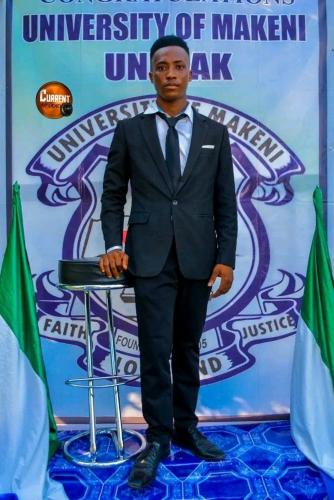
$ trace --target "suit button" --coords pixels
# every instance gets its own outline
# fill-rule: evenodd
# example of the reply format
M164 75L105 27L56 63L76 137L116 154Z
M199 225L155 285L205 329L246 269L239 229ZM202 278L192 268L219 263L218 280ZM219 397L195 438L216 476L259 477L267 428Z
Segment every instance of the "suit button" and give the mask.
M172 203L174 205L178 205L178 201L177 200L173 200Z

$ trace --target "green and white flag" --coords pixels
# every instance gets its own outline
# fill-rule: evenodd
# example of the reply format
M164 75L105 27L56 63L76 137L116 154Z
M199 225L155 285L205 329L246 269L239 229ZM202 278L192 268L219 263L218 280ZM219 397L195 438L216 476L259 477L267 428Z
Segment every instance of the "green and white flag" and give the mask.
M20 189L17 183L13 187L13 202L12 221L0 276L0 427L0 493L15 493L20 500L59 500L67 498L62 485L50 479L47 470L48 458L57 450L56 426L49 397L38 329L36 313L35 294L25 244L20 197Z
M291 429L293 438L297 446L307 458L334 479L334 283L330 258L323 220L322 197L321 189L317 187L314 192L313 196L316 215L316 226L309 258L302 309L297 331L292 373L291 400Z

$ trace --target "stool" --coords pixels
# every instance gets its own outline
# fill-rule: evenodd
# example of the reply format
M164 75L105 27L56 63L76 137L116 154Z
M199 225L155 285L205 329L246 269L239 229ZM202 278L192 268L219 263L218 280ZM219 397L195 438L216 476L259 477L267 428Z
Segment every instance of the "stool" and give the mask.
M70 379L65 382L75 387L88 388L89 416L89 431L78 434L66 441L64 445L64 454L71 461L81 466L94 467L107 467L122 463L141 452L146 444L145 438L138 432L133 430L123 430L122 424L119 391L119 386L137 378L130 375L117 375L115 336L113 321L111 290L123 288L131 286L125 276L121 275L118 279L108 278L100 271L97 259L77 259L73 260L60 260L58 268L59 282L59 287L67 290L84 292L85 325L86 333L87 378ZM93 368L93 346L91 326L90 303L90 291L105 290L106 294L111 368L111 376L101 377L94 377ZM115 412L115 429L96 429L94 394L94 389L112 387ZM98 435L106 435L111 439L116 456L108 459L109 445L106 450L98 449L96 439ZM87 439L85 439L89 434L89 450L82 450L82 446L87 446ZM101 385L97 383L106 379L108 383ZM120 378L128 380L122 382Z

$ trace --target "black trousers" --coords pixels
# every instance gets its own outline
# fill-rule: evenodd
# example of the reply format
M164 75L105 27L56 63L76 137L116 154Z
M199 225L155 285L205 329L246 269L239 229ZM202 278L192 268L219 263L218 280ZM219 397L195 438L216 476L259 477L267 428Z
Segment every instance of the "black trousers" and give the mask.
M156 440L164 444L169 442L174 426L181 430L197 423L195 411L200 383L199 378L199 343L205 320L210 289L207 284L208 280L192 280L184 278L179 269L175 247L173 243L162 272L157 276L150 278L134 277L140 354L142 403L143 415L148 425L147 436L148 441Z

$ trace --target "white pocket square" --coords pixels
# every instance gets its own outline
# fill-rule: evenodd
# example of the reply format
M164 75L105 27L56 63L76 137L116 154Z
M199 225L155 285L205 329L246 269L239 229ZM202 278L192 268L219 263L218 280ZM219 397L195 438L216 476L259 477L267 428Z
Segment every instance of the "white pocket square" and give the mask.
M208 144L206 145L202 145L202 148L205 149L214 149L215 147L215 145L212 145Z

